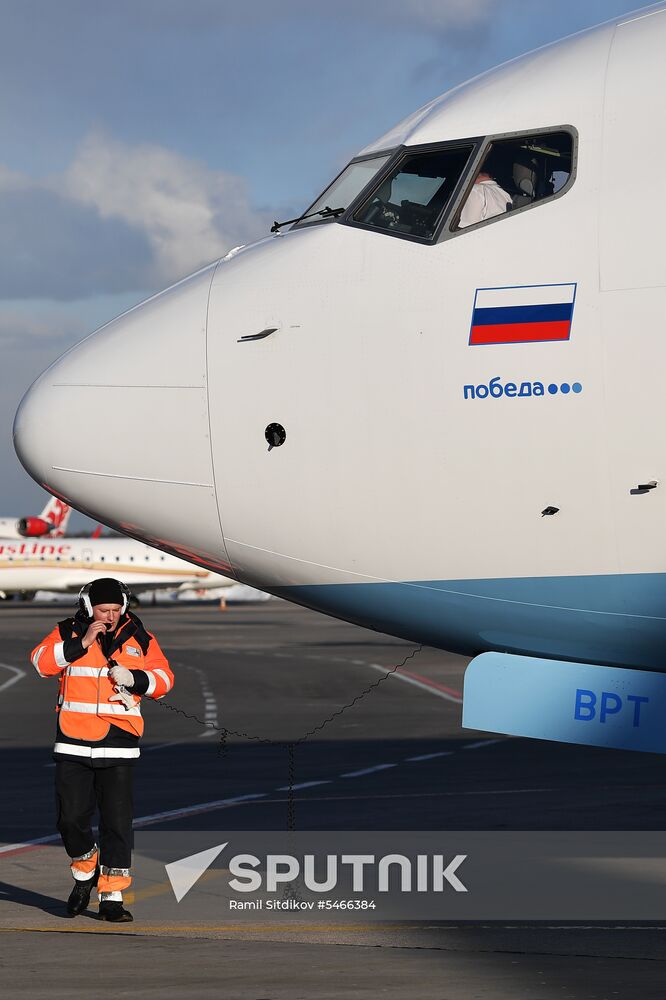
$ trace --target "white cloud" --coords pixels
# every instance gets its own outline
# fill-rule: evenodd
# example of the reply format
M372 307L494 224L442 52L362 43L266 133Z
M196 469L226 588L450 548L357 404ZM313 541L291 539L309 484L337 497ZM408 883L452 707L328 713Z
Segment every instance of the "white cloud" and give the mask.
M19 173L10 169L4 165L0 163L0 192L8 192L20 190L24 190L30 187L30 181L25 177Z
M55 302L50 300L43 302L4 302L0 307L0 341L3 351L14 347L39 351L54 352L61 348L65 349L91 331L90 309L80 302Z
M158 284L173 280L222 255L232 246L265 234L271 220L251 208L246 184L242 178L213 169L157 145L144 144L132 146L97 132L85 138L73 161L57 184L73 201L95 208L103 219L121 220L144 234L154 254L155 279Z
M34 342L46 340L51 341L60 339L63 330L42 316L26 315L20 310L1 308L0 313L0 342L5 347L10 343L23 344L27 341Z
M96 131L81 143L68 167L62 173L39 179L15 172L0 164L0 255L4 261L0 274L0 299L48 299L68 301L99 295L150 292L165 286L224 254L231 247L267 233L272 219L252 207L244 179L206 166L155 144L130 145Z

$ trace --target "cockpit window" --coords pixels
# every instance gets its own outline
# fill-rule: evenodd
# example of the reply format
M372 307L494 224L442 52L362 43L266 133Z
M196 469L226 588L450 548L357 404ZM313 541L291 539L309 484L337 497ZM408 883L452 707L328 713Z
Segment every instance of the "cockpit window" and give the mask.
M388 161L391 154L386 154L351 162L304 214L304 216L295 224L301 226L327 218L334 218L341 214L363 190ZM331 210L324 214L326 209Z
M488 148L468 194L454 220L453 229L463 229L494 217L506 214L552 197L565 187L573 175L573 136L569 131L560 130L515 138L494 141Z
M353 216L357 223L398 234L429 240L433 238L438 224L447 207L474 148L471 144L432 151L406 154L380 183Z

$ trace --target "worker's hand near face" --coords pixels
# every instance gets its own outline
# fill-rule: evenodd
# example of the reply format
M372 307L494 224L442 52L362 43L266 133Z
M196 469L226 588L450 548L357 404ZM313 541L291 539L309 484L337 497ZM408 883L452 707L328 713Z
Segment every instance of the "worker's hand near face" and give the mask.
M107 627L105 623L101 621L94 621L88 628L82 640L83 649L86 649L92 645L97 639L98 635L107 631Z
M109 677L115 685L121 685L128 688L132 687L134 683L134 678L132 672L128 669L119 665L115 665L109 669Z

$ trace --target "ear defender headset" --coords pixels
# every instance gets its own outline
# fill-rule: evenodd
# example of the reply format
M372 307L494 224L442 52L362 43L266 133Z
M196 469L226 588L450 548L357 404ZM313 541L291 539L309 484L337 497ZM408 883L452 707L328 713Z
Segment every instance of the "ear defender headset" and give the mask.
M93 607L91 603L89 594L93 580L91 582L83 586L80 591L78 597L78 605L80 610L89 618L93 619ZM121 616L126 612L129 606L131 595L129 588L121 581L117 581L121 590L123 596L123 600L120 612Z

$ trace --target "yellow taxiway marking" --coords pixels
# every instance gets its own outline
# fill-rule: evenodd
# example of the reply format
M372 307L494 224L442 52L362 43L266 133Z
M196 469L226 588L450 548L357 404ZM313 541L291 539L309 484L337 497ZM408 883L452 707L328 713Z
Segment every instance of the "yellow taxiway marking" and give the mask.
M166 881L155 884L144 889L137 890L131 893L124 894L124 901L128 904L170 893L173 891L170 882ZM225 874L230 874L229 869L208 869L197 881L197 885L203 882L210 881Z

